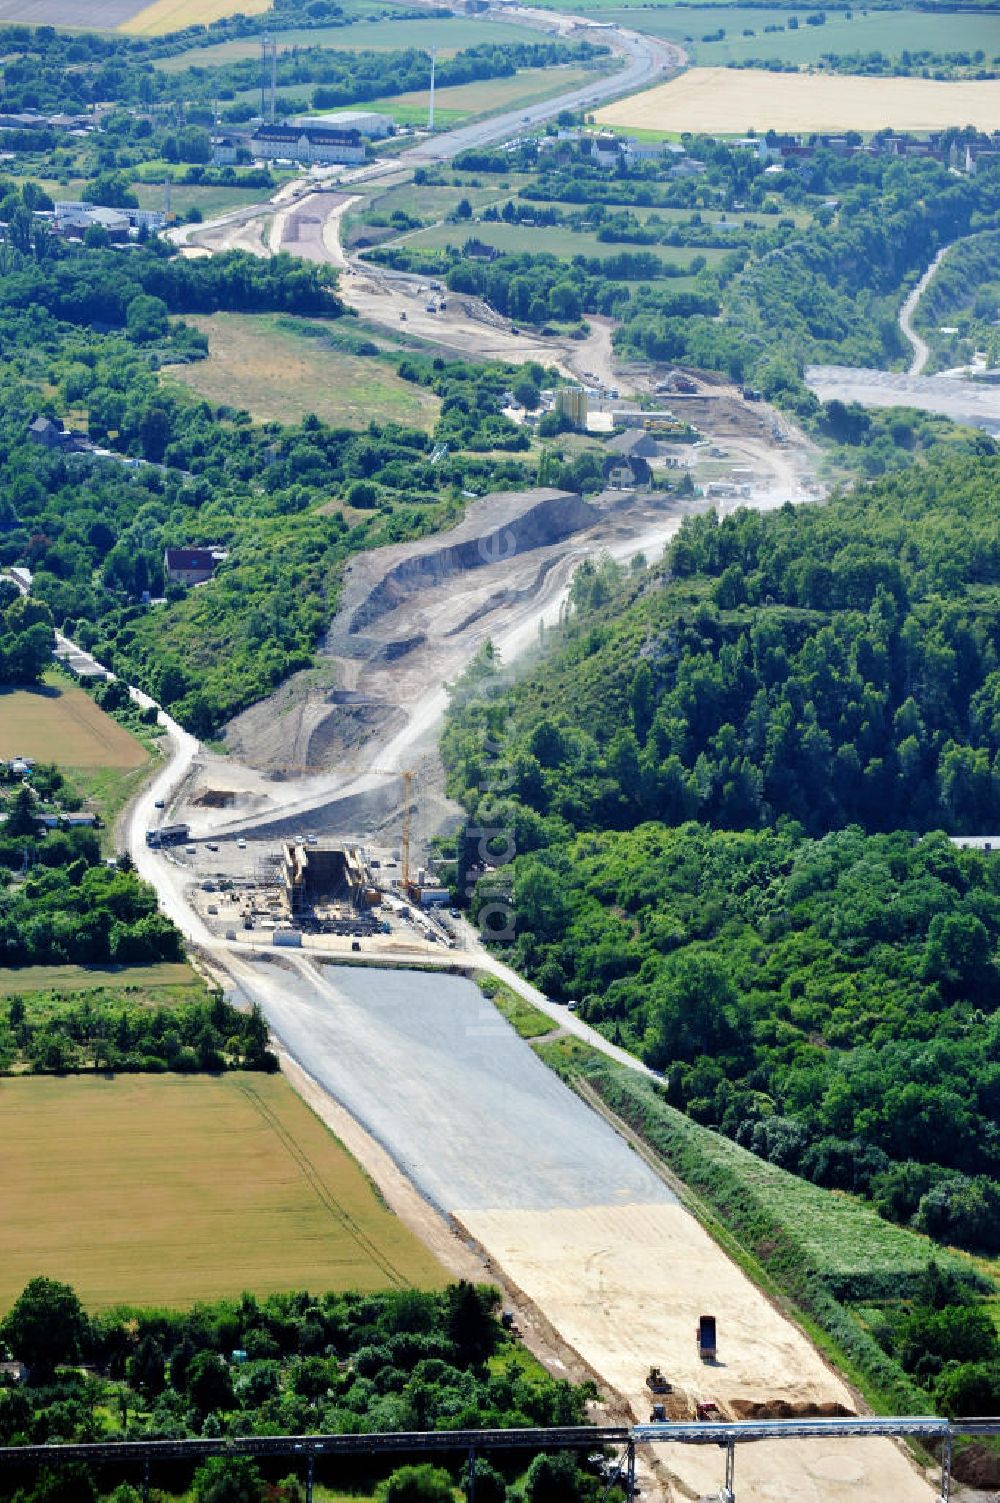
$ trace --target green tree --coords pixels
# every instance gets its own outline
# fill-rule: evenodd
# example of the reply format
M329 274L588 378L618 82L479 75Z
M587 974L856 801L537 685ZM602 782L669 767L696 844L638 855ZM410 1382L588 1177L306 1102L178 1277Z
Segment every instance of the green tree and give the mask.
M68 1285L40 1275L29 1282L0 1326L0 1331L16 1357L28 1365L34 1378L51 1374L57 1364L77 1358L89 1328L88 1321L75 1291Z
M566 1452L560 1452L553 1455L543 1453L535 1457L528 1468L523 1485L523 1496L526 1503L579 1503L585 1492L580 1472L572 1455Z
M196 1503L263 1503L265 1492L263 1480L256 1465L248 1458L232 1457L213 1457L200 1466L194 1475L192 1491Z
M234 1407L235 1399L231 1375L227 1365L222 1357L212 1351L199 1351L192 1361L187 1373L186 1384L188 1396L192 1404L200 1414L205 1415L215 1411L226 1411Z
M453 1503L453 1486L448 1472L429 1463L403 1466L394 1471L378 1489L379 1503Z
M166 305L161 298L141 293L128 303L126 313L126 326L130 338L140 344L150 343L165 338L168 332L168 311Z
M16 791L8 807L7 818L3 834L12 837L20 837L31 836L37 833L37 825L36 803L31 790L26 784L22 784Z

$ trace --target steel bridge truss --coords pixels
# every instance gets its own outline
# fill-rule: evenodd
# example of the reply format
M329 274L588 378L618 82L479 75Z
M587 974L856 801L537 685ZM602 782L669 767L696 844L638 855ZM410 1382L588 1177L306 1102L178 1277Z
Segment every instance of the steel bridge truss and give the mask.
M911 1438L940 1444L941 1472L939 1503L950 1503L953 1441L957 1436L1000 1435L1000 1417L953 1421L932 1417L875 1418L871 1417L726 1422L664 1422L625 1427L561 1427L354 1434L247 1436L208 1439L116 1441L0 1447L0 1473L75 1462L141 1468L144 1499L149 1497L151 1468L158 1462L195 1462L214 1456L285 1457L304 1465L307 1501L312 1503L316 1458L366 1454L444 1454L466 1456L468 1503L475 1503L476 1463L483 1453L507 1450L533 1451L618 1449L618 1461L605 1467L606 1493L615 1483L623 1485L628 1503L636 1498L636 1448L649 1444L714 1445L725 1450L725 1476L718 1503L735 1503L735 1454L737 1445L756 1442L857 1437Z

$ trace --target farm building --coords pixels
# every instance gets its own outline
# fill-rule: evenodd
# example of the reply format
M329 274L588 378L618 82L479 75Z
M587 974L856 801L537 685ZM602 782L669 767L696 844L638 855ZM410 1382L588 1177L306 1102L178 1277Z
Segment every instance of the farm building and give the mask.
M475 237L472 237L464 243L463 253L467 258L491 262L497 259L501 253L497 248Z
M303 127L267 124L259 126L249 140L248 145L254 156L265 160L286 159L312 163L352 163L364 161L366 154L365 142L356 130L335 130L313 126Z
M212 577L219 557L215 550L201 547L167 548L164 553L164 568L167 581L191 586L204 582Z
M300 129L318 128L338 132L357 132L360 136L379 139L392 135L395 130L395 122L391 116L369 111L344 110L312 116L295 116L287 123Z

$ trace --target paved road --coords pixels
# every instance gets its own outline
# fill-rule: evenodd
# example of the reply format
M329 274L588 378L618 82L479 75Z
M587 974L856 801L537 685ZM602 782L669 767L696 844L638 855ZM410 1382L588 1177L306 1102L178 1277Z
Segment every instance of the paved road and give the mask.
M676 1198L609 1126L545 1067L468 979L406 971L318 966L295 957L280 967L259 964L242 973L241 986L250 985L284 1046L393 1156L428 1199L445 1213L473 1209L567 1210L596 1204L667 1204Z
M686 64L686 54L674 44L618 26L596 29L585 18L567 18L585 33L591 32L594 43L606 43L626 60L624 69L592 81L564 95L454 130L421 143L398 157L395 161L416 165L427 162L449 160L462 151L503 141L555 118L563 110L577 111L594 108L611 100L664 81L665 76ZM545 24L550 30L554 19L551 13L533 11L524 7L505 7L503 18Z
M846 403L857 402L870 407L911 407L921 410L940 413L959 423L981 428L996 436L1000 436L1000 384L940 375L918 376L874 369L834 366L808 366L805 371L805 381L822 402L837 399Z

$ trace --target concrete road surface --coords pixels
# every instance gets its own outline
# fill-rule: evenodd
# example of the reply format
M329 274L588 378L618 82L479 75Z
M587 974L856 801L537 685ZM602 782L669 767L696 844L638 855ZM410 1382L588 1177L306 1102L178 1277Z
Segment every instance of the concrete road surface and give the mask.
M571 1209L593 1204L670 1204L676 1198L601 1118L591 1111L535 1055L469 979L418 972L314 965L296 957L286 965L256 964L253 990L286 1048L387 1149L430 1201L444 1212L477 1209Z

